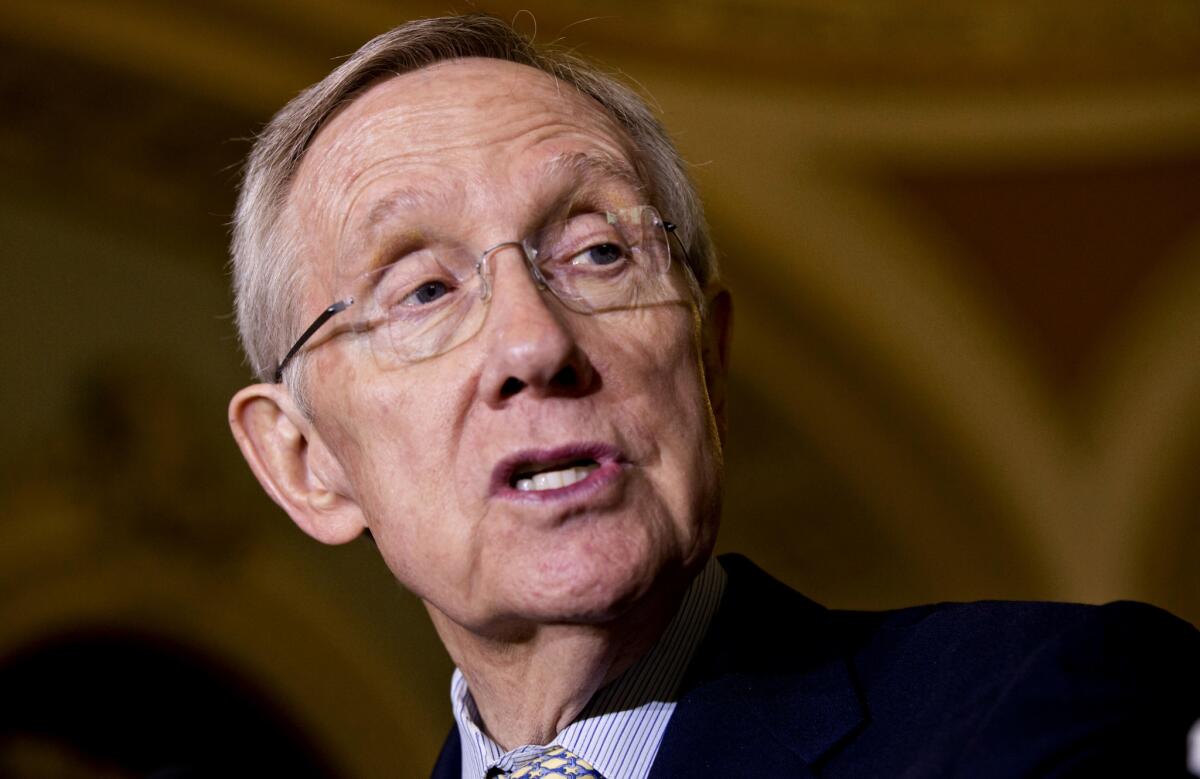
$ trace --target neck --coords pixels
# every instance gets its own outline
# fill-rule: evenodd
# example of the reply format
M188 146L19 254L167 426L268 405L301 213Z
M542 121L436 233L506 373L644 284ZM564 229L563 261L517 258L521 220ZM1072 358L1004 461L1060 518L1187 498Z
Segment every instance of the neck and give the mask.
M534 626L513 640L480 636L456 623L434 607L426 603L436 629L459 670L466 679L487 734L506 751L527 744L548 744L577 717L598 689L617 678L651 648L663 632L679 604L683 590L677 588L652 601L634 608L615 620L602 624L555 624Z

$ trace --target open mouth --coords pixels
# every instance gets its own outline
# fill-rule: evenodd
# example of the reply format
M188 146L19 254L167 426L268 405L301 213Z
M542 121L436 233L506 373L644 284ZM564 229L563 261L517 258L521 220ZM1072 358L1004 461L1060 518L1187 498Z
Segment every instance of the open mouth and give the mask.
M521 492L552 490L570 486L585 479L601 465L593 458L580 458L564 464L554 464L536 468L528 467L516 470L509 481L509 486Z
M610 444L597 442L573 444L549 449L530 449L514 453L497 464L493 472L492 489L503 493L533 496L543 492L547 496L573 494L590 486L598 486L611 480L621 472L623 459L620 451Z

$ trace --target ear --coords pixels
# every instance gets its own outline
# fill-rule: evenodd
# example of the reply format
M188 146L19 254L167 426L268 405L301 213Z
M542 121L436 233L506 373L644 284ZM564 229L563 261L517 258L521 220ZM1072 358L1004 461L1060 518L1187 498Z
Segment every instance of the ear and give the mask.
M708 395L716 418L721 439L724 444L727 423L726 414L726 382L729 365L733 312L732 294L719 282L714 280L705 290L706 314L702 327L702 358Z
M366 527L360 508L349 494L341 465L321 440L312 423L299 409L287 389L282 384L254 384L234 394L229 406L229 422L234 437L252 471L266 492L304 532L323 543L338 544L354 540Z

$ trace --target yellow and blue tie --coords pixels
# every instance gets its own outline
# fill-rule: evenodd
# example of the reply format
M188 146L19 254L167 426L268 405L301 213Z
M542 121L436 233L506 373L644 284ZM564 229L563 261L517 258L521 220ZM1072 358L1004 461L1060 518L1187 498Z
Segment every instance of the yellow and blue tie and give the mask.
M536 758L509 773L504 775L504 779L604 779L600 773L589 763L562 746L555 745Z

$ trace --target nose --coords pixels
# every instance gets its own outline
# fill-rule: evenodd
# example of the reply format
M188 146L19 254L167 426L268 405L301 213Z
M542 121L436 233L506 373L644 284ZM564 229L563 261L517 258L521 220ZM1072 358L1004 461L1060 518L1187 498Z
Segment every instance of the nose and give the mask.
M565 309L555 304L552 291L540 289L520 245L509 245L490 256L491 284L489 308L485 324L488 354L482 377L484 393L491 405L500 406L523 392L538 397L568 397L586 395L594 385L596 373L567 321Z

